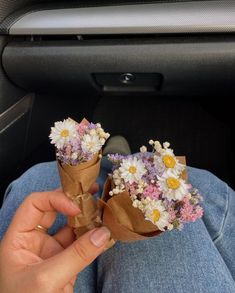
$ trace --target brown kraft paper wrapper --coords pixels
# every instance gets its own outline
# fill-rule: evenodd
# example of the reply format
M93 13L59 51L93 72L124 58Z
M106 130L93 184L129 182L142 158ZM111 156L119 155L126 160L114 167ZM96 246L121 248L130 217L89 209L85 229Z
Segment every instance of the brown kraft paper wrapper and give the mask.
M68 217L68 225L75 228L75 231L77 238L82 235L86 232L96 227L101 226L98 207L96 202L92 195L89 193L89 189L96 180L99 174L101 160L97 153L90 161L82 163L76 166L66 165L62 165L58 160L57 162L63 190L67 196L71 198L79 207L81 212L77 216L73 217Z
M152 222L145 220L144 215L139 209L132 206L132 201L128 192L126 191L112 197L108 194L111 189L112 181L108 178L105 184L103 194L101 200L99 200L99 205L102 211L102 223L110 229L113 239L118 240L125 242L130 242L147 239L147 238L159 235L159 234L163 232L158 229ZM185 157L177 157L180 163L186 165ZM185 170L182 174L182 178L186 180L187 178L187 174Z

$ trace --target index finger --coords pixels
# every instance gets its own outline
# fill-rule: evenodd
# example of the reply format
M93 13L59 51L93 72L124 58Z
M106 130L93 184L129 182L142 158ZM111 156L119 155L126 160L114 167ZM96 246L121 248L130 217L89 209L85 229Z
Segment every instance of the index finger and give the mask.
M16 232L25 232L32 231L40 222L46 212L60 212L66 215L70 216L74 216L80 212L79 207L75 204L61 191L55 190L57 191L41 192L33 193L27 197L19 207L16 212L10 225L8 230Z

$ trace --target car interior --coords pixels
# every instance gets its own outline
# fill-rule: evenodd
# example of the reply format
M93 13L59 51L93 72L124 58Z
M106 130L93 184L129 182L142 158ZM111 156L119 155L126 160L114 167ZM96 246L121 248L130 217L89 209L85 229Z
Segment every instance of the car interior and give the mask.
M56 159L54 148L50 143L48 136L53 122L70 117L78 121L85 117L92 122L100 122L105 130L112 135L122 135L127 139L133 152L137 152L142 144L146 145L150 139L170 142L175 154L186 156L187 165L208 170L235 188L234 114L235 74L235 1L196 1L94 0L61 1L19 0L0 0L0 51L1 55L0 72L0 183L1 205L5 190L9 183L35 164Z

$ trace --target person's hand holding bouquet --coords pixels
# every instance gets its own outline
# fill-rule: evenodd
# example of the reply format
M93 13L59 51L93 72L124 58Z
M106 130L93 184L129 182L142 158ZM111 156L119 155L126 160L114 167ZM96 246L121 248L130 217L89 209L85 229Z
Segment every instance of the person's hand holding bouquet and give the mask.
M26 198L17 210L11 223L4 237L1 242L0 251L0 293L51 292L73 292L73 289L77 274L87 266L99 255L105 250L110 237L110 233L107 228L103 227L94 229L84 234L76 240L72 227L65 226L59 230L54 235L50 235L40 227L48 229L53 225L57 212L63 213L64 215L72 217L80 214L79 207L60 190L41 192L33 193ZM93 185L89 191L93 193L97 191L97 186Z

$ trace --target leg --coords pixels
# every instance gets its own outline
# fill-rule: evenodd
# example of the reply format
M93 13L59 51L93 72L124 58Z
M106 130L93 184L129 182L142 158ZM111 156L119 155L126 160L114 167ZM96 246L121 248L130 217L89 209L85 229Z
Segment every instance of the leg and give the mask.
M189 178L191 183L199 189L204 198L203 207L204 205L204 213L203 220L208 231L213 241L224 260L232 275L235 281L235 232L233 225L235 218L235 192L225 183L219 179L211 173L207 171L193 168L189 168Z
M235 292L231 284L231 276L227 268L210 238L208 240L208 233L201 220L196 223L187 226L183 232L174 232L166 233L159 237L142 242L127 244L118 243L116 246L99 258L98 278L99 288L108 291L113 290L116 292L139 292L148 289L148 292L155 292L159 288L159 292L171 292L169 288L178 289L173 292L206 292L230 292ZM50 167L46 164L41 164L33 168L20 178L24 181L16 180L8 190L8 195L5 203L0 213L0 225L1 237L4 232L15 210L23 199L20 195L24 196L33 191L47 190L56 188L59 184L58 176L55 164L51 163ZM89 292L90 287L96 288L96 274L95 269L84 274L80 274L80 280L81 286L78 281L78 290L82 288L87 288L82 292ZM100 181L101 185L111 165L104 161ZM198 178L198 174L194 174L189 170L194 186L193 178ZM166 280L165 274L175 277ZM43 166L41 173L36 169ZM25 186L28 186L28 190L25 190ZM115 278L115 284L111 277ZM62 226L63 218L60 222ZM48 177L45 175L47 170ZM40 184L44 181L43 186ZM202 193L205 191L200 189Z
M55 162L51 162L49 163L42 163L34 166L28 170L20 177L16 180L11 183L7 189L4 198L4 202L2 207L0 211L0 240L4 234L7 229L10 222L17 208L28 195L33 192L36 192L56 189L60 186L59 177ZM65 225L66 221L65 217L63 215L59 215L57 218L55 223L48 233L53 234L61 227Z
M204 197L204 207L205 211L204 222L200 220L195 223L186 225L182 232L175 231L165 233L158 237L143 241L129 244L119 243L98 258L98 276L99 292L166 292L224 292L235 292L234 274L235 256L235 248L234 233L232 229L232 218L235 219L234 193L226 184L222 182L209 172L192 168L188 169L190 181L193 185L199 189Z
M143 292L154 293L158 292L165 293L177 293L188 292L197 293L201 292L214 293L235 293L235 286L234 281L226 265L211 239L203 222L200 220L193 224L185 226L185 228L182 232L174 231L165 233L158 237L143 241L128 244L119 242L112 248L98 258L98 292L126 293Z

